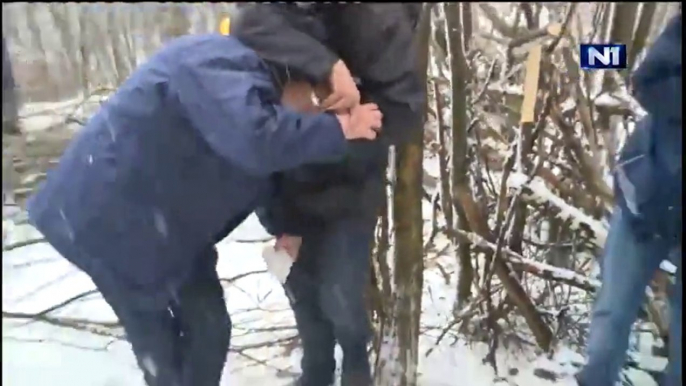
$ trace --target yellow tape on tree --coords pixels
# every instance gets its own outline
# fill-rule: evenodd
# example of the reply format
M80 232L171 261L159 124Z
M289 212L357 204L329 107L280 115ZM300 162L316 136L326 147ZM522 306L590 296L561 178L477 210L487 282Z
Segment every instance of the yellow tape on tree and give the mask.
M229 17L225 17L220 23L219 27L219 31L222 35L226 36L230 34L230 19Z

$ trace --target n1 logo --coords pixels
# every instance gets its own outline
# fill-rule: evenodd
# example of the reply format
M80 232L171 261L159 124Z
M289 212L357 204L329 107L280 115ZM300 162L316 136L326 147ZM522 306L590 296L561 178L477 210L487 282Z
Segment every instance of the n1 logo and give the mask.
M627 68L627 60L626 45L622 44L580 44L580 62L581 68L585 70L602 69L613 69L618 70Z

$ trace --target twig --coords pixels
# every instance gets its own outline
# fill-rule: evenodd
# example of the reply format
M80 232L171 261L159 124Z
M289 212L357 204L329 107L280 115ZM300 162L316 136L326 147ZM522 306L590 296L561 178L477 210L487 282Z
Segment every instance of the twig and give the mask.
M104 346L101 347L85 346L80 345L53 339L44 339L40 338L36 339L32 338L19 338L11 336L3 336L2 338L4 342L4 340L13 341L21 343L48 343L55 344L66 347L100 352L104 351L106 352L113 341L117 341L118 340L113 340L109 342Z
M220 278L220 282L221 282L225 284L233 284L237 281L244 278L249 276L267 273L267 270L257 270L255 271L251 271L247 272L234 276L230 278Z
M550 45L546 48L545 52L548 54L552 53L559 43L564 35L565 35L569 24L576 9L577 3L573 2L569 2L569 7L566 14L559 33L554 39Z
M100 292L96 289L95 289L80 294L72 297L56 305L50 307L34 315L37 318L39 318L66 306L76 301L95 294L97 294Z
M30 239L21 241L11 244L7 245L3 247L3 252L7 252L24 247L35 244L46 242L45 238L33 238L35 239Z
M262 243L274 240L274 239L273 235L269 237L257 239L230 239L231 242L242 243Z

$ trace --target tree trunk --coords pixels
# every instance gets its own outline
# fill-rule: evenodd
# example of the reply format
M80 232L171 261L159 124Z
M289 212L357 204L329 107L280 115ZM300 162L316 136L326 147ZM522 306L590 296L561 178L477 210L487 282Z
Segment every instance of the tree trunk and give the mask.
M421 313L421 302L424 266L423 261L422 214L421 210L423 145L422 136L417 136L413 141L397 149L396 166L397 173L393 204L394 204L395 256L394 281L396 294L394 310L399 350L398 359L401 370L398 386L416 386L418 355L419 325Z
M468 169L467 114L467 90L466 86L468 73L464 52L461 7L461 3L449 3L444 5L449 39L449 49L451 61L452 111L453 120L452 125L452 182L454 206L459 219L459 225L461 229L468 230L468 222L465 217L468 209L464 207L459 197L472 196L467 173ZM456 307L457 308L471 297L471 285L473 278L473 268L468 247L462 246L463 242L458 241L459 274Z
M79 52L81 64L79 77L83 95L88 95L90 87L89 75L91 66L90 51L87 47L87 39L89 28L86 13L80 10L78 15L79 33Z
M424 264L423 259L423 218L422 213L423 139L422 130L416 130L412 139L396 149L395 165L396 173L395 187L393 197L393 227L395 236L394 257L394 297L391 325L383 337L376 384L386 386L415 386L417 382L418 348ZM423 84L427 85L428 50L430 31L430 5L425 5L418 30L418 44L419 70L422 74Z

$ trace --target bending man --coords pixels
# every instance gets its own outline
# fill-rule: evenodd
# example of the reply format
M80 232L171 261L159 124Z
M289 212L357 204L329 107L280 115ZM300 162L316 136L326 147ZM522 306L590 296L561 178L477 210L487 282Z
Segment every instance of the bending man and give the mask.
M198 35L173 40L141 66L118 89L73 140L43 186L29 201L29 215L33 224L64 257L88 274L120 320L149 386L218 386L229 346L231 325L215 268L217 257L214 245L273 195L272 174L312 162L338 162L346 153L348 139L374 139L382 118L375 105L363 105L346 114L303 114L280 105L286 70L263 61L256 53L233 38L217 35Z

